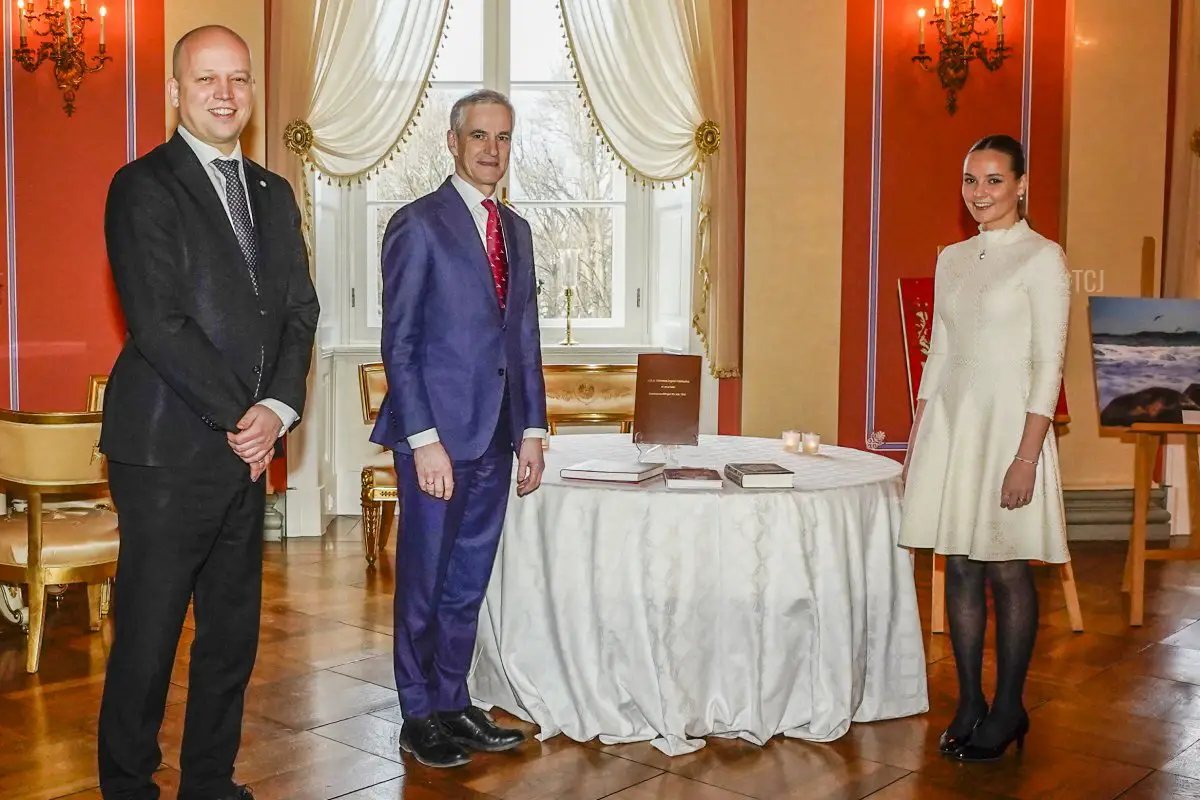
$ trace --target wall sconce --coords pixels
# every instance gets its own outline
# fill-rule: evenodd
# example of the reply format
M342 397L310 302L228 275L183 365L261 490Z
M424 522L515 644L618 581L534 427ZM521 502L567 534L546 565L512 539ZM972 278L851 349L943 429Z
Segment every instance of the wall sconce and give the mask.
M54 73L58 88L64 93L64 108L67 115L72 115L75 107L75 96L86 73L98 72L111 57L105 54L105 27L106 7L99 7L100 22L98 48L98 55L90 56L93 64L89 65L84 49L86 42L85 26L94 20L88 13L86 0L79 0L79 10L72 14L72 0L45 0L45 10L36 14L33 7L37 0L18 0L19 44L12 58L29 72L34 72L47 60L54 62ZM27 29L42 40L35 49L28 46ZM37 30L38 24L45 25L45 30Z
M919 35L918 54L911 59L927 71L936 71L942 86L947 92L947 109L952 116L957 109L957 93L965 85L971 60L977 60L990 71L996 71L1013 51L1004 45L1004 0L980 0L980 2L991 2L993 14L985 16L976 10L976 0L935 0L934 17L926 22L926 9L918 9L918 27ZM925 25L934 26L939 52L936 65L931 67L932 57L926 53L925 38ZM981 20L985 23L996 23L996 47L989 50L984 42L985 31L978 27Z

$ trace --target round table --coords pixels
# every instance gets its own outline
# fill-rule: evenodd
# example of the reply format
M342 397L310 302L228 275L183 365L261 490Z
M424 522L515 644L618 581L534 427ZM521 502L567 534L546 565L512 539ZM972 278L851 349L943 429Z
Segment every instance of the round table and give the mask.
M511 497L503 535L481 614L469 689L477 704L499 707L540 727L539 739L562 733L579 742L598 737L604 744L648 740L669 755L697 750L706 735L736 736L761 744L778 734L825 742L844 735L852 722L908 716L928 710L925 662L910 553L896 544L900 518L900 464L874 453L824 445L816 455L786 453L778 440L702 435L699 446L677 448L678 466L722 468L731 461L776 463L797 473L793 490L743 489L726 480L721 491L667 489L661 476L636 485L562 479L559 470L589 459L636 460L639 455L628 434L553 436L542 487L528 498Z

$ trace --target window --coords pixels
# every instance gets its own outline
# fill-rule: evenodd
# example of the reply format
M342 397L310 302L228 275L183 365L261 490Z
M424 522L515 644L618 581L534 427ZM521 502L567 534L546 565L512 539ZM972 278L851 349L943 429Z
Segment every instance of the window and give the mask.
M651 288L651 253L658 269L663 258L686 259L686 265L666 265L674 275L690 276L691 248L678 246L678 229L670 230L671 247L663 248L652 230L664 206L691 215L691 187L649 190L632 183L595 133L572 76L557 0L454 0L424 109L392 162L380 173L349 193L349 206L344 211L356 250L353 339L378 342L382 316L381 242L388 220L401 206L437 188L455 169L446 142L449 113L455 99L477 87L491 87L508 94L517 112L510 166L500 193L530 224L533 232L539 309L544 345L558 344L565 334L568 276L575 278L570 304L573 339L584 344L647 345L663 327L650 318L655 288L660 294L662 282ZM662 304L674 315L690 293L690 284Z

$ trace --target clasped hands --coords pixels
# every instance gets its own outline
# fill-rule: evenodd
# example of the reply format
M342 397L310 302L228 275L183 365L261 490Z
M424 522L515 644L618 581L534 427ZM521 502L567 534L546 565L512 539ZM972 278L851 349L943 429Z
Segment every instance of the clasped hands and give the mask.
M441 441L418 447L413 450L414 464L420 489L433 497L448 501L454 492L454 475L452 463ZM544 468L544 458L541 439L536 438L526 438L522 442L518 456L517 489L518 497L527 495L539 488Z
M282 420L272 409L257 403L249 409L237 423L238 433L227 433L227 441L233 450L250 468L251 480L256 482L266 470L274 454L274 446L282 427Z

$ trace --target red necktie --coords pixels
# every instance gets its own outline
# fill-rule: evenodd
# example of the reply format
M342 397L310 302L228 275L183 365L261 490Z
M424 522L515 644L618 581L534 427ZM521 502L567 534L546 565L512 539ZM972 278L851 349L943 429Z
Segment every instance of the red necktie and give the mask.
M488 217L486 231L486 242L487 256L491 269L494 284L501 309L505 308L507 291L508 271L503 232L500 222L498 207L493 199L484 199L483 204L488 211Z

